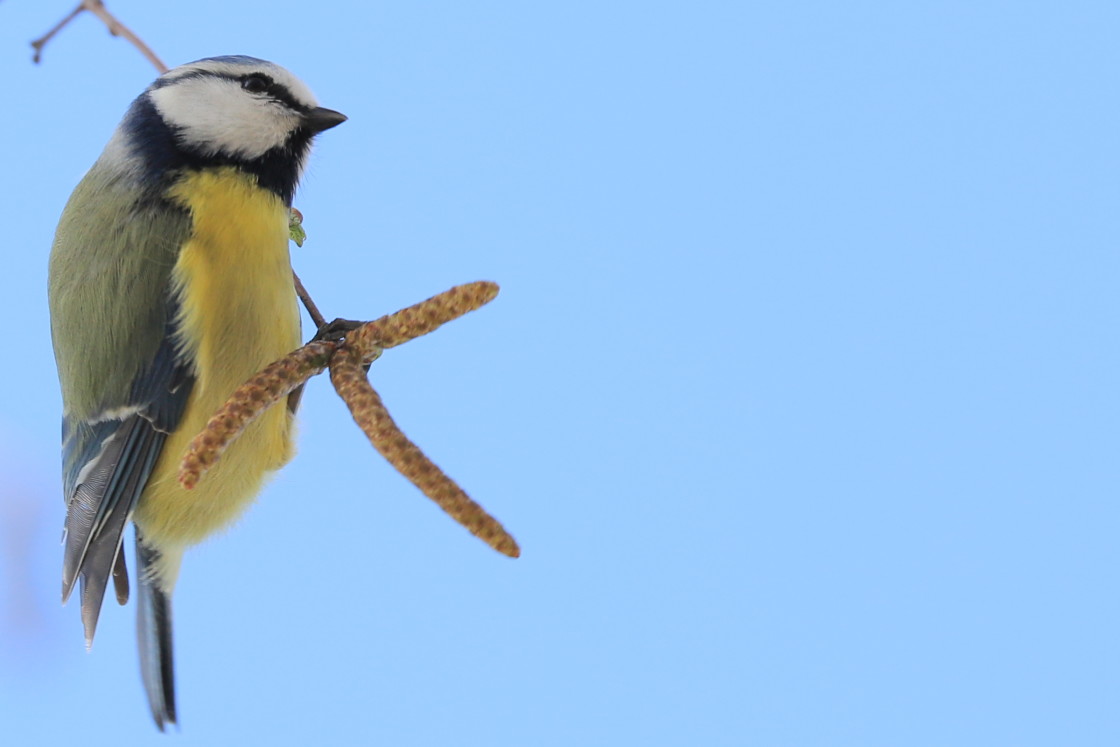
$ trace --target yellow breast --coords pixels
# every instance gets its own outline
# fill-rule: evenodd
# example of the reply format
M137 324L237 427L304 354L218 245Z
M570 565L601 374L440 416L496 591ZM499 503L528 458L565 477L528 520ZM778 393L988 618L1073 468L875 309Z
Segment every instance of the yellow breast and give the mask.
M232 522L251 502L268 472L278 469L293 456L292 415L280 404L255 421L195 488L187 492L177 482L178 465L190 441L235 388L260 369L299 346L300 324L288 248L288 210L276 195L257 186L256 179L230 167L191 173L172 188L170 197L191 211L194 231L179 255L172 277L180 293L180 335L184 352L195 362L196 381L179 427L167 440L133 518L146 537L161 547L188 546Z

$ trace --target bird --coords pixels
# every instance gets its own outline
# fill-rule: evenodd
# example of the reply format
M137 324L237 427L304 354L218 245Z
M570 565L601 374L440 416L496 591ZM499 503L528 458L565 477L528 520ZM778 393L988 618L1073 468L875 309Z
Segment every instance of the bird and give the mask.
M300 346L301 324L288 246L290 208L315 136L348 119L337 111L319 106L310 89L283 66L241 55L204 58L166 71L133 101L96 162L77 185L62 212L50 253L48 291L51 331L63 402L62 473L66 512L63 536L62 603L78 585L86 647L90 649L109 580L121 605L129 599L129 583L123 544L126 525L134 524L138 646L142 680L156 727L178 724L172 644L172 594L185 550L233 522L253 501L267 477L292 459L296 396L255 420L199 485L188 491L177 482L178 465L190 441L240 382Z

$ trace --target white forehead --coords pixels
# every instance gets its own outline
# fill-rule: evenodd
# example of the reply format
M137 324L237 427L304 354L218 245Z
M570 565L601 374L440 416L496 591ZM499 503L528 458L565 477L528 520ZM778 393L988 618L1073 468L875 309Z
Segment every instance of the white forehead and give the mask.
M274 63L250 57L240 56L228 56L203 59L174 68L161 76L160 81L172 81L200 73L235 78L253 73L262 73L288 89L296 101L308 107L317 106L316 98L304 83L284 68Z
M161 76L149 91L148 95L164 121L173 127L184 144L206 155L223 154L252 160L285 142L302 121L301 112L268 96L256 95L242 89L241 78L252 73L264 74L285 88L293 101L305 109L317 106L313 95L304 83L280 66L261 60L239 57L205 59L176 68Z

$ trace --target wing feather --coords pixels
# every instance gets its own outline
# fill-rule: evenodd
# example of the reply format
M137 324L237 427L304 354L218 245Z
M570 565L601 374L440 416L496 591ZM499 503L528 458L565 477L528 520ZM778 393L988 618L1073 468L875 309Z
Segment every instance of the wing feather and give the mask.
M128 590L121 549L123 533L158 458L168 433L176 427L194 383L187 364L176 356L173 324L169 324L166 336L150 366L133 382L131 401L117 411L120 417L110 417L93 423L77 423L64 418L64 487L69 498L65 529L62 595L65 602L80 579L81 614L88 647L92 643L100 610L109 580L113 579L119 603L127 602Z

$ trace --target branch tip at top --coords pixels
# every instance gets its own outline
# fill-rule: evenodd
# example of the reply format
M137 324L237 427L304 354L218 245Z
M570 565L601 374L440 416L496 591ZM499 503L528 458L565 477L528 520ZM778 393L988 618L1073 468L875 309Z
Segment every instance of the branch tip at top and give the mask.
M99 18L105 25L111 35L125 37L161 74L167 72L168 68L150 47L106 9L102 0L81 0L75 9L54 27L41 37L31 42L34 51L33 60L36 64L41 62L42 52L47 43L83 11L89 11Z

